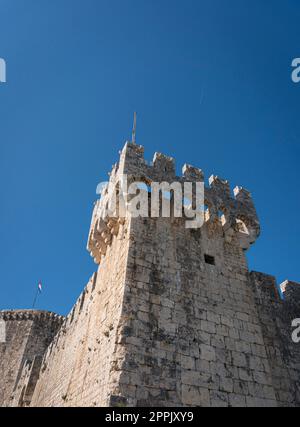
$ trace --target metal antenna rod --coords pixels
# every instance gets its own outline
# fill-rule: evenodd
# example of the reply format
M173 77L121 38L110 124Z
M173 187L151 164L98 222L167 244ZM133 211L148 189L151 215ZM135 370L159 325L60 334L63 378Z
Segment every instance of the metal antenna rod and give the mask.
M135 111L134 113L134 120L133 124L132 139L132 143L135 144L136 144L136 121L137 115Z

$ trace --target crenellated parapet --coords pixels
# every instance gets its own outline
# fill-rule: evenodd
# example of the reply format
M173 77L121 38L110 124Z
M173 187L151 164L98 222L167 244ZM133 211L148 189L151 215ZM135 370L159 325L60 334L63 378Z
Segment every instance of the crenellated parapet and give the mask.
M285 280L280 286L282 292L285 300L290 300L292 299L300 303L300 283L288 280Z
M276 400L280 406L300 406L299 382L300 378L299 374L300 346L299 341L294 339L293 334L295 331L294 324L294 320L300 318L300 284L287 280L278 286L275 277L263 273L251 272L249 277L254 291L256 309L259 316L262 333L267 356L270 365L273 385L276 395Z
M0 319L7 321L27 321L37 320L54 321L58 323L63 323L64 317L52 312L36 310L2 310L0 313Z
M2 340L0 344L1 349L0 368L1 375L0 390L0 406L26 406L29 401L37 380L39 373L39 369L42 358L46 350L64 321L64 317L48 311L32 310L4 310L0 312L0 321L4 326Z
M282 325L282 332L286 331L290 331L292 320L300 317L300 283L288 280L286 280L282 283L278 285L275 277L264 273L254 272L250 272L250 281L254 288L258 307L264 307L264 310L273 311L273 319L281 319Z
M183 190L185 183L204 183L204 174L202 170L194 166L185 164L182 169L182 176L176 176L175 159L160 153L155 153L152 162L147 162L144 157L144 147L133 143L127 142L120 154L120 160L111 170L109 184L103 189L100 200L96 202L94 209L88 242L88 249L96 263L100 263L101 259L105 254L113 239L117 236L125 221L126 213L126 200L121 207L118 199L112 209L108 208L111 204L113 196L110 189L118 187L121 192L121 183L125 176L128 185L134 182L142 182L150 188L152 183L180 183ZM226 241L230 243L235 236L244 250L248 249L256 240L260 233L260 226L255 207L250 193L242 187L236 187L232 193L228 181L212 175L209 179L209 186L204 188L205 220L208 225L217 223L222 226Z
M288 280L285 280L280 286L281 291L283 296L284 301L289 307L290 312L291 310L292 317L296 318L300 318L300 284L296 282Z
M87 248L91 255L94 259L95 263L99 264L101 260L101 257L106 255L107 249L111 244L114 237L118 235L120 228L124 225L125 221L125 217L119 217L119 218L112 216L106 214L102 208L107 203L106 201L98 200L94 208L92 219L92 223L90 229Z
M283 304L287 302L292 303L296 305L300 305L300 283L288 280L286 280L280 284L277 284L277 280L274 276L259 272L254 272L254 271L250 273L250 278L255 287L256 294L262 302L264 300L272 303L273 302L279 301Z

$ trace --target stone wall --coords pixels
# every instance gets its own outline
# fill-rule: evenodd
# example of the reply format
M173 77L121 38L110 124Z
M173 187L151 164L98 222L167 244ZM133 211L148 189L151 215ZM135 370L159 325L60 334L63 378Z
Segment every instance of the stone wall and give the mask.
M249 273L245 252L260 234L260 227L253 201L249 192L237 186L232 195L228 181L212 176L205 190L205 224L200 229L188 229L184 218L137 218L115 212L109 216L106 209L112 197L108 185L104 190L94 209L88 241L88 249L99 267L53 339L55 330L46 323L42 334L31 315L25 323L23 317L17 326L8 322L9 345L0 347L3 357L0 368L5 374L0 390L2 401L9 405L54 406L207 406L215 407L300 406L299 386L300 378L300 348L291 340L291 320L300 316L300 285L287 281L282 286L285 296L285 302L279 296L274 278L261 273ZM144 160L143 147L127 142L110 175L110 183L118 185L120 178L126 173L129 182L138 181L150 185L152 181L181 183L204 181L203 171L195 167L185 164L182 176L176 176L174 160L157 152L151 164ZM45 354L46 339L41 341L41 337L48 337L51 342ZM16 323L18 314L10 314Z
M0 320L5 321L6 335L6 341L0 344L0 370L1 374L0 389L0 406L9 406L23 404L23 402L19 402L19 397L25 398L26 393L31 391L26 389L26 384L22 382L24 378L23 369L30 370L34 363L36 367L37 360L42 357L57 331L61 323L62 318L53 313L30 310L21 310L17 311L0 311ZM37 376L31 376L31 384L35 384Z
M255 302L255 295L249 282L247 265L244 254L237 241L226 243L221 225L212 227L208 225L199 230L188 230L176 220L162 219L133 219L132 223L123 315L127 320L119 338L120 345L124 348L125 358L120 359L115 369L121 373L111 404L146 406L277 406L270 370L270 365L265 348L262 329ZM205 255L214 256L215 266L205 263Z
M71 312L66 319L59 332L51 344L43 361L39 380L32 399L31 406L103 406L108 404L112 383L117 380L112 372L116 351L115 347L119 336L120 318L123 303L124 285L127 263L129 234L126 222L107 251L106 256L99 268L98 273L93 276Z
M243 406L298 406L299 356L298 347L291 342L290 317L297 313L290 311L288 302L280 300L274 278L260 273L249 274L244 253L237 241L226 242L221 224L208 224L200 230L187 230L182 220L132 218L124 227L123 233L114 238L98 274L93 277L46 354L31 406ZM207 264L205 255L213 256L215 265ZM110 272L112 267L121 274L117 280Z
M261 273L251 272L250 277L256 297L255 302L259 315L260 322L262 327L265 347L270 364L273 385L277 401L279 406L300 406L300 345L292 342L292 320L300 317L299 302L300 304L300 285L286 281L283 285L284 299L280 298L279 292L275 277Z

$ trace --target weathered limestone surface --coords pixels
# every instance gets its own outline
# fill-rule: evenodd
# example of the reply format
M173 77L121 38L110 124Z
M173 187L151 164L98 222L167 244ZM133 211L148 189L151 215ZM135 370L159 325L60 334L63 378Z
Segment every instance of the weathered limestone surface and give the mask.
M53 313L31 310L18 310L14 311L0 311L0 320L5 321L6 327L6 342L0 344L0 406L21 406L29 403L32 395L32 389L35 385L38 377L41 359L49 345L52 341L62 322L62 317Z
M113 370L116 357L116 344L120 332L125 278L127 263L129 240L129 231L126 222L119 234L107 251L106 256L97 273L92 278L64 323L49 348L43 362L39 381L32 399L31 406L103 406L108 404L110 391L113 383L119 379Z
M300 304L300 285L293 282L286 281L281 286L284 296L284 300L280 299L275 278L271 276L261 273L252 272L250 278L256 294L256 303L263 332L264 342L271 369L272 381L277 401L280 406L300 406L300 345L293 343L291 338L292 332L292 320L300 317L299 302Z
M111 197L108 188L104 189L101 198L95 205L87 246L99 268L90 281L71 312L63 322L46 352L32 347L30 367L25 361L24 343L20 337L28 333L28 322L20 321L20 335L11 335L8 346L1 346L1 352L11 351L12 361L0 390L2 394L2 405L47 406L228 406L238 407L269 406L300 406L300 345L292 342L291 320L300 317L300 284L285 282L282 286L285 296L283 301L279 296L275 279L262 273L249 273L245 252L260 234L260 227L253 201L248 190L237 187L232 195L228 181L212 176L205 191L205 225L199 229L186 229L184 218L136 218L119 214L112 218L105 209ZM169 182L204 181L203 171L185 164L182 177L176 177L174 160L159 153L155 154L152 164L148 164L143 158L143 147L127 142L110 175L110 182L117 183L122 174L126 174L130 182L141 181L149 185L154 181ZM44 336L48 336L48 328L45 324Z
M136 405L247 406L276 406L276 399L270 372L270 365L265 349L263 333L255 302L255 295L249 283L248 271L244 254L238 243L233 240L230 244L225 241L221 224L211 231L209 224L199 230L186 230L182 224L166 219L133 219L131 225L132 242L130 247L124 301L124 314L128 314L128 320L119 341L126 351L126 358L120 361L119 369L122 373L115 395L123 397L122 403ZM215 256L215 265L205 264L206 253Z

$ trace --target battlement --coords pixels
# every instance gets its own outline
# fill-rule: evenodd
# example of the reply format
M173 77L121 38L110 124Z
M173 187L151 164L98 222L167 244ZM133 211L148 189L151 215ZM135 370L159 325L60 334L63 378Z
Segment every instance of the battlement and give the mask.
M32 392L38 377L40 362L47 348L52 341L54 336L61 327L64 317L48 311L34 310L2 310L0 313L0 321L5 323L5 339L1 344L1 353L0 368L2 379L0 386L0 406L5 406L18 405L21 398L22 390L26 390L27 398L32 386Z
M250 274L251 283L253 284L257 297L261 302L266 301L269 303L276 301L280 301L280 295L278 289L276 278L274 276L259 272L252 271Z
M289 280L287 280L282 283L278 285L275 277L264 273L254 271L250 273L250 277L251 281L255 287L256 293L260 300L268 304L272 304L274 302L288 303L289 305L298 306L300 305L300 284ZM280 294L279 289L281 290L282 296Z
M31 310L1 310L0 406L63 407L93 406L182 407L221 407L300 406L299 371L300 349L294 320L300 317L300 284L286 280L279 286L273 276L257 272L249 272L245 251L259 236L260 226L250 191L238 186L232 189L228 180L212 175L205 187L203 170L185 163L180 176L176 176L175 159L157 152L151 163L144 159L144 147L127 142L109 176L109 182L102 188L101 197L95 202L88 242L88 250L100 266L90 279L68 315L64 317L47 311ZM187 227L190 212L196 228ZM135 124L132 137L135 142Z
M221 198L224 194L225 195L228 197L230 197L230 185L228 181L226 180L224 180L216 176L212 175L209 179L209 184L211 189L215 191L215 193L220 195Z
M248 249L250 245L254 243L260 234L260 226L255 207L250 192L238 185L232 193L229 181L213 175L209 178L209 186L204 188L204 202L206 206L205 221L209 223L218 223L222 226L226 241L230 243L235 235L244 251ZM176 176L175 162L174 158L155 152L152 162L147 162L144 157L144 147L127 141L120 155L120 160L113 168L110 174L110 182L114 187L125 175L129 184L133 182L143 182L150 188L152 183L180 183L183 189L185 182L204 182L204 173L200 168L184 163L181 176ZM88 242L88 249L96 263L100 263L101 257L105 255L108 247L120 231L125 221L123 215L108 215L106 209L109 204L111 196L106 186L95 206Z
M182 184L185 182L203 182L205 177L202 169L188 164L184 164L181 176L176 176L175 169L175 159L160 153L155 153L152 162L148 163L144 158L144 150L143 146L138 145L127 142L121 152L120 160L116 169L119 175L128 175L131 180L141 180L148 184L152 182L165 182L169 183L178 182ZM247 225L251 225L259 232L259 225L253 201L249 191L239 186L235 187L232 193L229 181L213 175L209 179L209 187L205 187L205 196L206 202L209 207L215 214L219 209L225 214L226 210L238 219L247 221ZM118 178L115 172L114 179Z
M59 322L62 322L64 319L64 317L52 312L36 310L4 310L0 311L0 318L1 320L10 321L18 321L37 320L35 319L44 320L51 320Z
M199 182L203 182L204 180L204 174L202 170L193 166L186 164L185 164L182 169L183 176L185 181Z
M300 307L300 283L295 282L287 280L280 285L280 288L283 295L284 300L295 303L296 304Z

